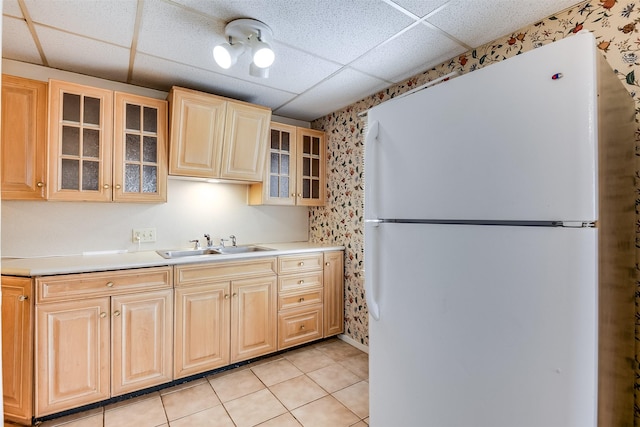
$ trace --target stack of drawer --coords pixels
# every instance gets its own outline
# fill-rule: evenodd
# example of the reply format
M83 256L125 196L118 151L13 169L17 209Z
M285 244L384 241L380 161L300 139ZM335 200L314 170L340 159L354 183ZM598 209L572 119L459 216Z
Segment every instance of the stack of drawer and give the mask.
M284 349L323 337L323 252L300 254L288 256L282 256L278 258L278 350Z

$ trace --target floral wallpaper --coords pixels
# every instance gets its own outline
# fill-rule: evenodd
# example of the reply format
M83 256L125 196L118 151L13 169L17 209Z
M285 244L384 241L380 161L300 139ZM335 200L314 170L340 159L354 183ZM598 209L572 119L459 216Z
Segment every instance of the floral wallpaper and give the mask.
M378 104L423 84L454 71L466 73L574 34L583 29L594 33L597 46L636 101L640 105L640 73L634 74L640 63L640 0L592 0L582 2L573 7L502 38L474 49L409 79L313 122L311 127L326 131L328 156L327 203L325 207L310 209L310 232L312 241L343 244L346 248L345 255L345 334L357 342L368 346L368 314L364 296L363 257L363 177L362 162L364 138L363 123L358 114ZM640 349L636 348L635 425L640 425ZM640 255L640 171L636 173L637 250ZM636 342L640 341L640 282L636 292ZM640 124L636 134L636 154L640 157ZM640 108L636 107L636 122L640 123Z

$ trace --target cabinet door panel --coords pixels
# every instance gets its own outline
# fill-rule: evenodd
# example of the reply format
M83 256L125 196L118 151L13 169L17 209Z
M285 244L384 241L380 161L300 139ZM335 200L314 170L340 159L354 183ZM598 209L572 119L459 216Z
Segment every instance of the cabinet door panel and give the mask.
M2 75L2 82L2 167L1 178L2 199L14 200L25 199L31 199L40 200L45 198L46 162L47 83L6 75Z
M111 91L72 83L51 80L49 84L49 183L47 187L49 199L76 201L112 201L112 165L113 95Z
M296 203L299 205L310 206L324 206L326 197L326 142L324 132L310 129L298 128L297 135L297 143L298 155L297 162L297 196Z
M109 398L109 298L99 298L40 305L36 307L36 365L37 369L36 382L36 416L42 416Z
M33 308L33 301L32 280L28 278L20 278L3 276L2 281L2 360L4 416L8 419L21 422L30 422L32 415L33 366L33 322L32 318Z
M230 324L230 282L184 287L175 289L175 323L174 327L175 345L175 377L179 378L220 367L228 365L230 346L229 338Z
M166 202L167 171L166 147L167 121L167 101L160 100L118 92L115 94L114 159L114 200L119 201L144 202Z
M231 363L259 356L276 350L276 338L277 334L276 317L276 307L277 301L276 286L277 282L276 276L270 277L232 281Z
M343 251L335 251L331 252L325 252L324 257L325 264L324 269L324 290L325 294L324 303L324 336L326 337L342 333L344 330L344 256Z
M220 170L220 160L224 134L224 125L226 110L226 99L198 92L189 89L173 88L169 96L171 107L171 121L169 175L174 175L212 178L218 178Z
M267 108L232 102L228 102L227 109L220 178L250 181L262 181L267 144L271 111Z
M112 363L111 388L113 397L119 395L166 382L172 380L172 302L172 291L167 290L112 297Z

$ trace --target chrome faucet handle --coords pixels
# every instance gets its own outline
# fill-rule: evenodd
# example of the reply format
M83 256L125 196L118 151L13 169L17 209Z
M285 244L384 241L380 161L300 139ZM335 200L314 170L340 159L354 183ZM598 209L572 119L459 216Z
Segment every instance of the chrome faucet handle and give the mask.
M191 243L194 243L194 249L197 250L201 248L200 245L200 243L198 239L188 241Z
M207 243L207 247L211 247L212 245L212 241L209 234L204 234L205 239L206 237Z
M236 241L236 237L237 236L233 235L228 236L230 237L232 244L233 247L236 247L237 246Z
M220 244L224 249L225 245L225 242L229 240L228 239L220 238Z

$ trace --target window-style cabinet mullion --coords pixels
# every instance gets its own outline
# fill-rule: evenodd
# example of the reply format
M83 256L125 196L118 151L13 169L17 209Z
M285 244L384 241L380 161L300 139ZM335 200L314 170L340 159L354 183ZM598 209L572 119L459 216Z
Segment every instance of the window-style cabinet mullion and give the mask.
M298 128L297 133L298 154L297 177L297 205L316 206L320 206L325 204L325 200L326 186L325 182L326 172L325 136L324 132L310 129Z
M143 97L124 93L115 92L114 151L114 201L152 202L166 202L166 188L167 162L166 158L167 110L167 101Z
M49 109L50 115L49 130L50 154L48 198L52 200L93 201L109 201L112 197L111 185L112 181L112 120L113 114L112 91L65 82L51 80L49 86Z

